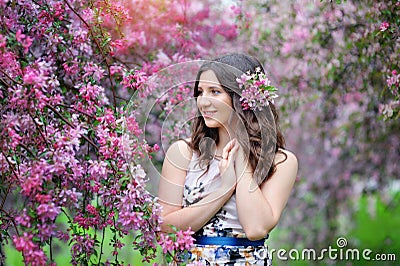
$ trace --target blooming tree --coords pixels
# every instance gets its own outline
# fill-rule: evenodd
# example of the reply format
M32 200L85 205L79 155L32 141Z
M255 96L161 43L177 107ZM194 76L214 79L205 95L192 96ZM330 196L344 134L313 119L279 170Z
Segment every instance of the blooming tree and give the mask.
M186 1L100 1L11 0L0 2L1 21L0 30L0 170L0 219L1 262L5 257L3 246L9 241L22 254L25 264L34 265L54 264L53 239L64 241L70 248L73 265L111 263L115 265L123 264L118 255L124 245L122 240L129 234L134 234L133 248L139 250L146 262L155 257L158 243L168 255L188 247L193 241L190 230L176 233L177 245L170 246L171 236L159 236L159 205L146 189L146 174L140 164L141 160L158 149L157 145L150 145L140 137L142 133L134 113L127 115L124 108L133 92L144 98L149 94L148 87L141 87L152 73L171 63L198 57L210 47L213 39L226 40L235 36L235 27L221 18L213 26L207 22L212 16L207 3L188 6ZM104 254L104 244L113 246L113 254ZM105 243L105 232L112 232L110 243ZM58 220L62 216L69 222L65 225Z

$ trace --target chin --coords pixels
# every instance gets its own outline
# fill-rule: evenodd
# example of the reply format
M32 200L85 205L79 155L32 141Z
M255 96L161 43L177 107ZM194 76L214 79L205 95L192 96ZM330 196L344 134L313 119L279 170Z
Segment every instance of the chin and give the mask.
M205 125L209 128L216 128L220 127L220 123L216 121L209 121L205 120Z

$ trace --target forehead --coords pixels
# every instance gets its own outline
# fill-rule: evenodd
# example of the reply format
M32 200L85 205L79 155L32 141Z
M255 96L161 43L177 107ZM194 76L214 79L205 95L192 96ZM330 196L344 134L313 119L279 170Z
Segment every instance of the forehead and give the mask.
M210 70L205 70L207 71L202 72L199 79L199 87L208 86L221 86L216 75L215 75L214 71Z

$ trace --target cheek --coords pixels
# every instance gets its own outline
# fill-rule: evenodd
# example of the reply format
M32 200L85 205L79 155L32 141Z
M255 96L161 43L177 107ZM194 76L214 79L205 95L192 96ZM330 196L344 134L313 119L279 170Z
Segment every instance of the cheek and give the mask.
M232 101L232 100L228 95L223 101L223 103L226 109L228 109L233 110Z

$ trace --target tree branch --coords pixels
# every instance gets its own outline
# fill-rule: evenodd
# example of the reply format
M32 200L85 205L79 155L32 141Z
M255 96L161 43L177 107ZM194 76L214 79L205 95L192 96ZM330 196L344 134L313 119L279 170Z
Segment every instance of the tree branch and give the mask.
M66 124L75 129L76 127L71 123L61 114L54 108L52 106L46 105L46 107L47 107L55 113L59 118L63 120ZM98 149L97 145L85 135L82 135L83 138L91 144L94 148Z
M4 71L1 69L0 68L0 72L3 74L9 79L15 83L20 85L24 85L23 84L17 81L11 77Z

